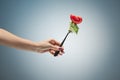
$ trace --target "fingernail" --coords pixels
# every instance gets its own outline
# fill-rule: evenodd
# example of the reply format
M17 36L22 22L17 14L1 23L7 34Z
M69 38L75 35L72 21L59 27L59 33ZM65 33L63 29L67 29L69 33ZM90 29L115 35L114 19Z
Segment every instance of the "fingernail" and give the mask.
M60 47L59 50L60 51L62 51L64 49Z

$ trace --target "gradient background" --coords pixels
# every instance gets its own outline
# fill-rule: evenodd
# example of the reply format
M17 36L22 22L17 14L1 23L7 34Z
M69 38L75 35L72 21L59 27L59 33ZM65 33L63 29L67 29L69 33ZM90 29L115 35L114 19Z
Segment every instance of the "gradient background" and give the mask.
M70 34L64 45L65 50L65 54L60 57L54 57L51 55L46 53L44 54L37 54L33 52L18 50L4 46L0 46L0 80L120 80L120 0L0 0L0 27L5 29L13 33L18 36L35 41L40 41L48 39L53 38L59 41L62 41L67 32L70 20L68 15L72 14L79 15L83 17L83 23L79 25L80 29L78 35Z

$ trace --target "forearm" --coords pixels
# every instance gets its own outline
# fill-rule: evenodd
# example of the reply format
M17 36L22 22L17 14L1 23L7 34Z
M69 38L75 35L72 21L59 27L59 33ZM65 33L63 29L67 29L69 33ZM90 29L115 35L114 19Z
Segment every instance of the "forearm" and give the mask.
M14 35L11 33L2 29L0 29L0 44L3 45L9 46L12 47L20 49L29 50L30 50L34 51L36 46L37 46L36 43L26 39L24 39Z

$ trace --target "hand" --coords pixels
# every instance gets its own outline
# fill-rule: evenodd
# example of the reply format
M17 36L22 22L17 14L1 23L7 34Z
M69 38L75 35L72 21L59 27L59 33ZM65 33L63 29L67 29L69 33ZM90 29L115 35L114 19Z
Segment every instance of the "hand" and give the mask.
M62 55L64 52L64 48L63 47L59 47L60 45L60 43L53 39L50 39L45 41L39 42L38 41L37 46L35 51L40 53L49 52L50 52L53 56L56 51L60 51L59 55Z
M3 45L12 47L18 49L26 50L31 51L42 53L45 52L49 52L54 55L55 51L60 51L60 55L62 55L64 52L62 47L58 47L60 46L60 43L53 39L48 40L40 42L35 42L22 38L15 35L3 29L0 29L0 45Z

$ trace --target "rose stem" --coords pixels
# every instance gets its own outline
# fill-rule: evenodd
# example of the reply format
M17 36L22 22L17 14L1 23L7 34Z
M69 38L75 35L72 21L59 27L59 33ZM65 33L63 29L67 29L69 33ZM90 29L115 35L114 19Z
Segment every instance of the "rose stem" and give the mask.
M71 33L70 29L62 42L61 42L60 46L61 48L64 43L66 39L69 34L70 33ZM58 55L60 51L56 51L54 55L55 56L57 56Z

